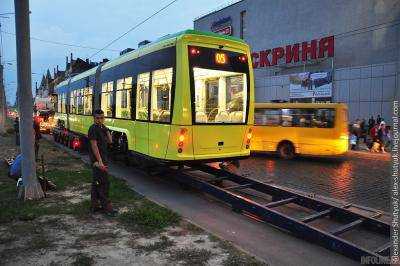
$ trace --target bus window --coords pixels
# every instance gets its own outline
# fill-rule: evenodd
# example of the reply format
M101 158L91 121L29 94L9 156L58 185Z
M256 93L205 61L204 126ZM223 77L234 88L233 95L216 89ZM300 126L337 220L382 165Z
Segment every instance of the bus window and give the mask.
M102 84L101 103L101 108L103 111L105 115L105 117L112 117L113 113L113 100L114 102L113 95L113 82L111 81Z
M132 81L132 77L126 77L121 79L117 80L116 103L116 115L115 113L116 118L130 119L131 117L131 101Z
M280 119L281 117L281 113L280 109L256 109L255 112L255 125L256 125L279 126L281 123Z
M333 128L334 126L335 114L335 110L333 109L315 109L313 120L313 127L326 128Z
M137 82L136 103L136 119L141 120L148 120L148 103L150 75L149 71L148 73L143 73L138 75Z
M152 78L151 101L151 112L150 116L152 121L166 122L170 122L171 100L171 92L172 82L173 68L167 68L165 69L157 70L152 72Z
M195 67L193 68L195 91L195 121L199 123L244 123L245 119L247 92L247 75L245 74L226 71L207 69Z

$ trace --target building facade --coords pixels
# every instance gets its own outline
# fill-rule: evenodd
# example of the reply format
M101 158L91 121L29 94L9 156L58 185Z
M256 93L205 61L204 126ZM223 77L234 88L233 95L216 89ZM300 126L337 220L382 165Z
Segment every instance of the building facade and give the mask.
M345 102L349 108L349 119L352 121L358 118L368 119L371 115L375 117L379 114L390 123L394 98L399 97L400 83L400 1L395 0L261 0L242 0L198 18L194 22L195 30L210 31L242 38L251 46L256 88L256 102L284 101L301 102Z

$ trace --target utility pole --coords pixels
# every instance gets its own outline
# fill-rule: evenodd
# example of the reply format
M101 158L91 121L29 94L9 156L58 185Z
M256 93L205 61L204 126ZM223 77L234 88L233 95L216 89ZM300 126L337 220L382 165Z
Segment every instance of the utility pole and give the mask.
M38 199L43 198L44 194L36 176L36 163L34 149L33 111L31 75L31 62L30 39L29 4L29 0L14 0L15 10L16 39L17 55L17 69L18 85L17 89L18 93L18 102L20 117L20 142L22 157L22 173L23 185L22 192L20 195L24 200Z
M1 53L0 55L0 134L4 134L5 133L5 129L6 111L6 101L4 85L3 78L3 66L1 62Z
M5 133L5 129L6 111L6 99L4 86L3 77L3 70L4 68L2 64L2 59L1 48L0 50L0 134L4 134ZM1 22L0 24L0 31L1 29Z

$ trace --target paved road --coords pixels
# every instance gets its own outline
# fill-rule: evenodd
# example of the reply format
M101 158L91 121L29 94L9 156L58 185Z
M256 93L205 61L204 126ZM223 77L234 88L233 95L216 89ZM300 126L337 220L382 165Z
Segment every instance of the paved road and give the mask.
M375 154L364 152L349 152L346 156L333 158L300 157L290 161L283 160L273 155L257 155L242 161L238 172L243 175L265 182L271 182L276 184L317 194L372 208L389 212L390 208L390 170L391 162L389 154Z

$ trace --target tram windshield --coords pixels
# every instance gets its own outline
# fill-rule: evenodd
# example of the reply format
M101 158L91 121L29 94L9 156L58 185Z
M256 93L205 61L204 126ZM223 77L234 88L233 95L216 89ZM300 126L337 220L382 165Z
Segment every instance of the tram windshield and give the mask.
M223 51L216 49L203 48L195 47L197 48L189 47L189 53L191 64L192 92L195 110L193 115L195 123L217 124L226 123L246 123L248 95L248 70L247 59L244 54Z

